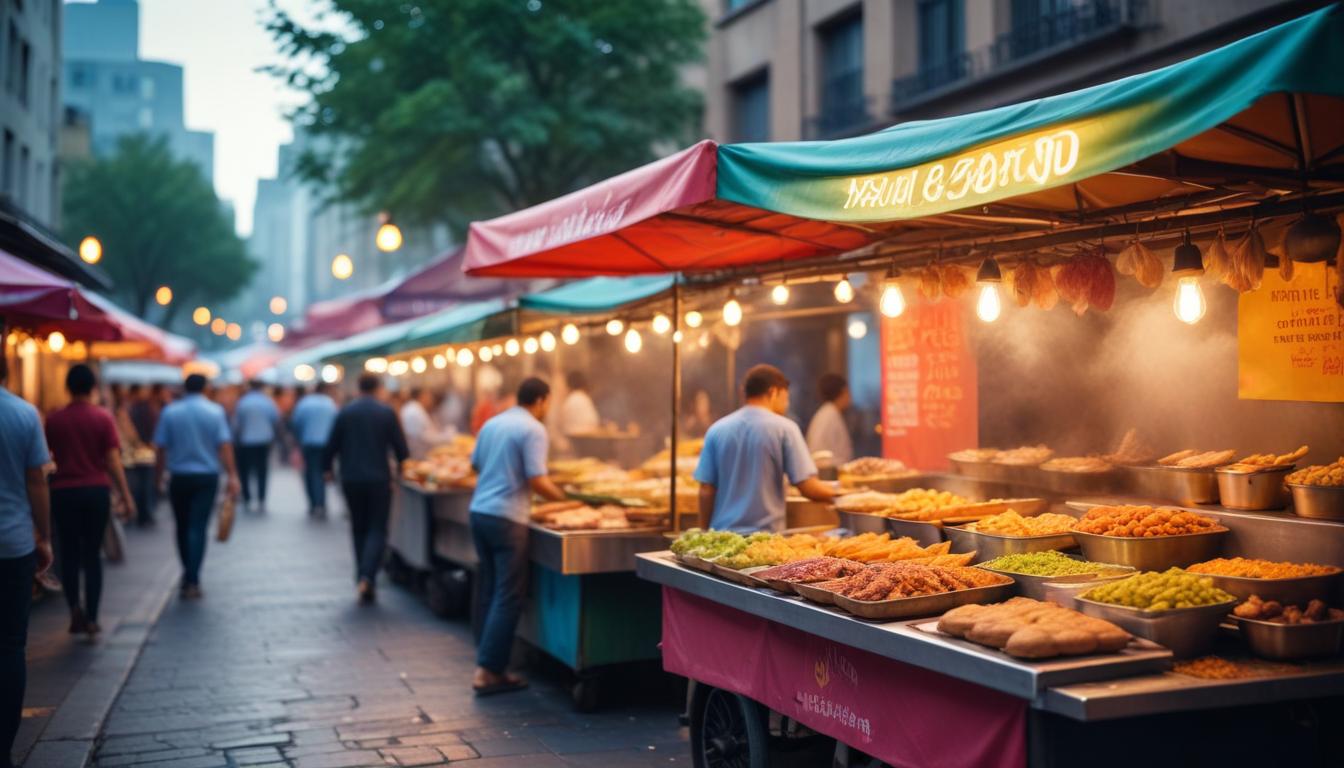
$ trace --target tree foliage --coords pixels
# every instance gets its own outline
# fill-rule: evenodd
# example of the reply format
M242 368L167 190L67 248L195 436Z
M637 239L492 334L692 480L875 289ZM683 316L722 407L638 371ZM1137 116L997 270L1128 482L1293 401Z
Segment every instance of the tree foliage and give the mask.
M248 283L258 266L250 258L208 181L193 163L173 156L164 140L142 135L122 137L113 154L72 165L64 176L62 231L67 242L76 249L81 238L92 234L102 242L104 257L100 264L113 280L117 299L137 315L144 317L159 286L168 285L175 294L165 319L170 323L179 307L215 304L236 296Z
M684 69L700 58L706 20L696 0L421 0L417 3L391 3L384 0L328 0L333 17L305 27L272 3L269 27L289 63L271 70L312 97L293 117L313 139L297 166L300 176L330 186L335 197L418 224L446 223L459 229L469 220L536 204L654 159L659 151L689 143L698 133L701 95L683 82Z

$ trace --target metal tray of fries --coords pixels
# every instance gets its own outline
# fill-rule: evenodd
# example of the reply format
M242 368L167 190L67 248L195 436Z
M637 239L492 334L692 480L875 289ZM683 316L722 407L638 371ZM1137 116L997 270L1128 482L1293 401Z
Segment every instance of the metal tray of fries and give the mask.
M1099 584L1133 576L1137 570L1124 566L1108 566L1091 573L1048 576L1015 573L986 567L982 564L977 566L987 571L1013 579L1015 583L1015 594L1042 601L1049 601L1049 585L1076 585L1082 588L1090 588ZM1071 607L1072 599L1068 599L1066 607Z
M991 603L1006 599L1012 594L1013 580L1005 577L1003 583L999 584L914 597L880 601L867 601L857 600L833 593L836 606L858 617L873 620L893 620L940 614L958 606L974 603Z

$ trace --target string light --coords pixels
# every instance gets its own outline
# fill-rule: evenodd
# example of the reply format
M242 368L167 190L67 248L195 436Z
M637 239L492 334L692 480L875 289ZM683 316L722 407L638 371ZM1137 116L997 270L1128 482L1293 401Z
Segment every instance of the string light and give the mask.
M847 331L850 338L856 340L864 338L868 332L868 328L867 323L860 319L854 319L848 325Z
M539 348L539 343L535 337L527 337L523 343L523 350L525 354L531 355L536 353Z
M269 302L269 308L272 314L277 315L281 315L285 313L288 306L287 301L283 296L277 295L271 298Z
M283 340L285 333L284 327L279 323L272 323L267 328L267 335L270 340L275 343L279 343Z
M410 367L409 363L405 360L396 360L389 363L388 373L394 377L398 377L406 374Z
M340 368L333 364L325 364L321 370L321 377L323 381L330 384L335 383L339 380L341 373Z
M80 243L78 250L80 258L88 264L96 264L101 260L103 252L102 245L98 238L91 235L83 238Z
M782 306L788 303L790 296L790 290L786 284L781 283L773 287L771 291L771 299L774 304Z
M671 321L666 315L659 313L654 316L651 325L652 330L659 335L665 335L671 328Z
M642 348L642 338L638 330L631 328L626 333L624 340L624 345L627 351L631 353L638 353Z
M675 344L679 344L683 341L684 335L681 330L673 331L672 339Z
M1002 280L1002 276L998 263L991 257L987 257L982 263L977 274L976 282L980 285L979 295L976 309L977 315L983 322L994 322L1001 314L1001 301L998 287Z
M227 322L222 318L216 317L211 321L210 326L211 331L216 335L224 335L227 329Z
M1183 243L1175 249L1174 258L1173 274L1178 277L1177 291L1173 303L1173 310L1177 318L1188 325L1196 323L1206 314L1207 306L1198 278L1204 273L1202 256L1198 248L1192 244L1187 230Z
M37 350L37 342L32 338L30 337L23 340L18 347L20 355L26 357L30 357L36 354Z
M699 311L691 310L685 314L684 319L687 326L691 328L699 328L703 322L703 316Z
M509 338L504 344L504 351L508 356L513 357L518 356L520 349L520 344L516 338Z
M504 345L497 343L490 347L495 357L501 357L504 353Z
M906 310L906 302L902 291L898 283L894 280L889 280L884 287L879 300L879 309L882 315L889 318L899 317Z
M353 261L349 255L342 253L334 257L331 266L331 274L338 280L345 280L349 278L353 275L354 269Z
M568 323L562 328L561 335L561 340L567 345L571 346L577 343L580 339L581 334L577 326L572 323Z
M403 243L403 235L399 228L389 220L384 223L378 228L375 238L375 243L378 249L385 253L393 252L399 249Z
M443 354L435 354L432 359L433 367L437 370L441 370L447 367L448 361L447 357Z
M461 367L466 367L471 365L473 361L473 352L468 348L462 348L457 351L456 358L457 365Z
M58 331L54 331L47 337L47 345L52 353L59 353L66 345L66 339L62 332Z
M168 305L173 300L173 291L168 285L163 285L158 287L155 293L155 300L159 305L164 306Z
M241 339L242 333L242 327L237 323L228 323L226 329L226 334L227 338L233 341L237 341Z
M293 377L297 380L303 382L311 381L316 376L316 372L312 366L308 364L300 364L293 369Z
M380 374L388 371L388 361L382 357L374 357L365 361L364 366L365 370L371 373L376 373Z
M207 307L201 306L193 310L192 319L198 326L204 326L210 323L211 319L211 315L210 311Z
M491 361L496 354L491 346L484 346L479 351L479 357L482 363Z
M423 356L417 356L410 361L410 369L417 374L424 373L427 369L427 362Z
M743 311L739 302L734 298L730 298L725 304L722 311L723 322L730 327L736 327L741 323L743 316Z
M544 331L539 338L539 342L541 350L547 352L551 352L556 348L557 344L555 335L549 331Z
M697 345L702 349L706 349L709 347L711 339L709 333L701 333L697 341Z
M842 277L840 281L836 283L834 290L834 296L837 302L843 304L847 304L853 301L855 297L855 292L853 287L846 277Z
M619 319L613 318L607 322L605 327L608 334L612 336L617 336L621 334L624 329L624 323Z

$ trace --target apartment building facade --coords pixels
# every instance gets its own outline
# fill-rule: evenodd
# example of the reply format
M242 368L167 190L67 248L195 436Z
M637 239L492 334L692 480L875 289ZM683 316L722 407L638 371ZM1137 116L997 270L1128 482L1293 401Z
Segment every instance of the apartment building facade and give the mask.
M0 209L48 228L56 225L59 212L59 171L57 155L60 114L59 79L61 52L61 0L0 0Z

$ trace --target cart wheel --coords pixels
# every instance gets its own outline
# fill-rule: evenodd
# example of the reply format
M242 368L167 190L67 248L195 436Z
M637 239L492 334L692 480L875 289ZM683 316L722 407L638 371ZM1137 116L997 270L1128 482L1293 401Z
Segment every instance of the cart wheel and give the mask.
M690 734L694 768L765 768L768 764L768 737L766 726L765 710L755 701L733 693L708 686L698 687L692 704Z
M585 713L595 711L599 706L600 685L597 676L586 675L580 677L571 688L571 695L576 711Z

